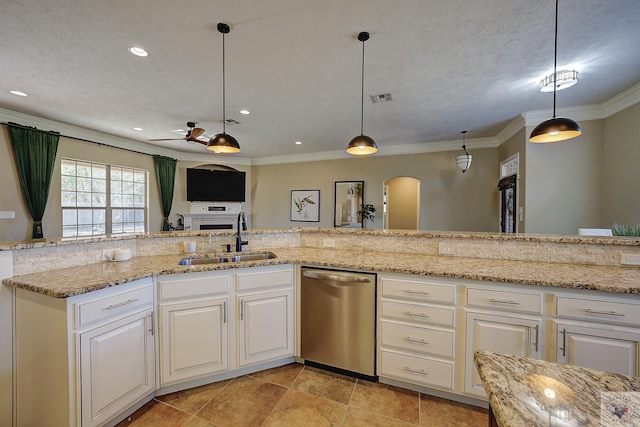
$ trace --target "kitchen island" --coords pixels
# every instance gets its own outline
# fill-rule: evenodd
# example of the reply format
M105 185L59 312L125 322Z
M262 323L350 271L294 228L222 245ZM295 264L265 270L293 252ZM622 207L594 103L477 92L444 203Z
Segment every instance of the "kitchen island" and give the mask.
M482 350L475 353L475 364L484 385L491 407L490 422L500 427L520 426L640 426L640 378L615 374L572 365L567 365Z

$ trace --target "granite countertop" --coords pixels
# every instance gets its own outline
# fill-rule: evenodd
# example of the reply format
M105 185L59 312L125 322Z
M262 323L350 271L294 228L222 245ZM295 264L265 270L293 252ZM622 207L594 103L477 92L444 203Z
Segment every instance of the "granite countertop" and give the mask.
M155 275L196 272L293 263L324 267L433 276L574 289L585 289L608 292L640 295L640 267L614 267L505 260L495 260L442 256L331 249L303 248L276 248L265 251L273 252L277 258L268 260L186 266L181 266L177 263L185 255L162 255L133 258L124 262L106 262L5 278L2 283L59 298L65 298Z
M476 351L475 356L475 363L485 388L496 421L499 427L518 426L605 426L640 425L640 378L625 376L571 365L567 365L486 351Z

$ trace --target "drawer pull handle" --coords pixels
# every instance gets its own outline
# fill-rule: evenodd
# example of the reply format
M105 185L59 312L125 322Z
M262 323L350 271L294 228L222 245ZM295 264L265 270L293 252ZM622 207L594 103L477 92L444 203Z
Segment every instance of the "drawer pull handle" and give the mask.
M490 298L489 301L493 303L509 304L516 305L520 305L520 302L512 300L503 300L494 298Z
M403 338L406 342L421 344L427 345L430 343L422 339L415 339L408 336Z
M586 313L602 315L609 315L614 316L625 317L626 315L625 313L621 313L613 311L605 311L595 310L588 308L584 310Z
M407 311L403 313L407 316L412 316L424 318L429 318L429 316L427 314L423 313L413 313L409 311Z
M408 294L415 294L427 296L431 294L430 293L426 291L413 290L409 289L405 289L404 292Z
M561 332L562 336L562 347L559 349L562 350L562 357L566 357L566 329L563 328Z
M429 375L427 372L422 369L415 369L408 367L410 366L405 366L403 369L403 371L419 374L427 376Z
M139 300L137 299L129 299L129 300L114 304L108 306L103 309L105 310L110 310L130 304L135 302Z

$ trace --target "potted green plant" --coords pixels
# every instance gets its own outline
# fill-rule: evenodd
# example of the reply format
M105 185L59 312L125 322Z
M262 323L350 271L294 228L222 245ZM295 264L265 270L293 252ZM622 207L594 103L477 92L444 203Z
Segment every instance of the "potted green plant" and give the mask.
M360 208L357 212L357 214L361 216L363 221L363 228L366 228L366 222L367 220L371 220L371 222L374 222L375 214L376 210L374 206L372 204L368 204L362 203L364 204L361 204Z
M612 236L640 236L640 224L629 224L627 225L614 223L612 227Z

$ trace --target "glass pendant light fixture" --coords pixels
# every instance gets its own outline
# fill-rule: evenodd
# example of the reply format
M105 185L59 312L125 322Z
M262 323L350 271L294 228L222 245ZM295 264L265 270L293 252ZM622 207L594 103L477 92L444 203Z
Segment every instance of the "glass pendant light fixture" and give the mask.
M230 33L230 26L224 23L218 23L217 28L222 35L222 51L223 55L222 62L223 90L223 100L222 104L223 108L223 132L215 135L209 141L207 145L207 149L216 153L235 153L240 152L240 146L236 139L232 136L226 133L226 114L225 71L225 34Z
M463 143L462 147L464 154L456 156L456 165L460 171L464 174L470 167L472 162L472 155L469 154L466 148L465 138L467 131L461 131L463 138Z
M370 137L363 134L363 116L364 94L364 42L368 40L370 36L368 32L360 32L358 35L358 40L362 42L362 59L361 98L361 134L350 141L347 148L347 153L354 155L368 155L377 152L377 146L374 140Z
M556 0L555 19L555 42L554 46L553 95L553 115L552 119L546 120L535 127L530 136L530 142L535 143L548 143L562 141L574 138L580 136L582 133L580 126L574 121L568 118L560 118L556 117L557 71L557 51L558 29L558 0Z

